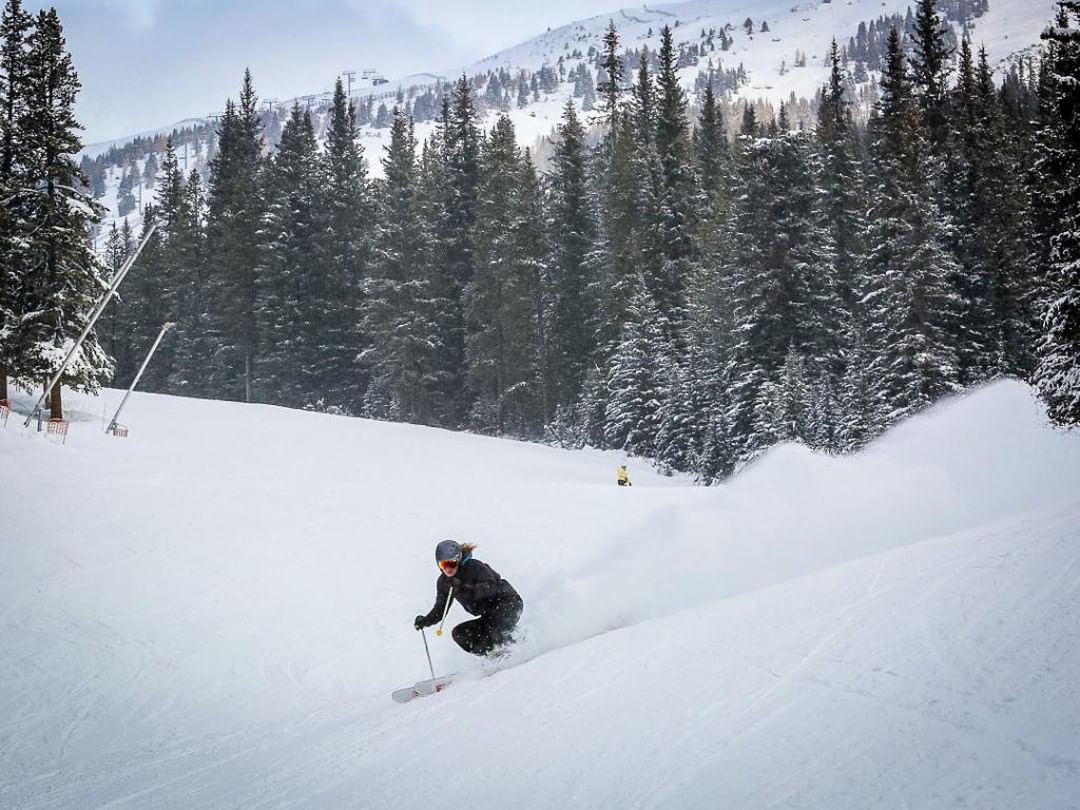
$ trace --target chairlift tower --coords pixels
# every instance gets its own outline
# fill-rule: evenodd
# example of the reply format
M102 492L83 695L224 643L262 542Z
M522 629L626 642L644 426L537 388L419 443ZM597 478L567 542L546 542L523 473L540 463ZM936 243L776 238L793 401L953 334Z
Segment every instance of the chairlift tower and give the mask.
M347 84L347 94L350 99L352 95L351 90L356 74L356 70L347 70L342 72L342 76L345 77Z

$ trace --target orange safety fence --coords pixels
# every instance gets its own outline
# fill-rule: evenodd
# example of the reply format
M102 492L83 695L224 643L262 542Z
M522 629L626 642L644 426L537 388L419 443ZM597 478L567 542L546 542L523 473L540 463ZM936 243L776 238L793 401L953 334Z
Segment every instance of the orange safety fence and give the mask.
M66 443L66 438L70 424L70 422L66 420L58 418L50 418L47 424L47 434L61 437L62 443Z

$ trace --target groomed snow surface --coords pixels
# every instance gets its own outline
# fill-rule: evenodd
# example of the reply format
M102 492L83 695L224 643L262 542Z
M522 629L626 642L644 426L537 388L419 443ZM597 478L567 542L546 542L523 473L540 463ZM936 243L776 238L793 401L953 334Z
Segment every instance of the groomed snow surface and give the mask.
M614 486L619 454L568 451L416 427L250 406L136 394L125 409L130 438L103 436L102 411L112 414L121 394L64 398L74 422L65 445L23 427L16 411L0 440L0 808L1076 808L1080 793L1080 436L1051 429L1027 387L1006 380L937 406L851 458L833 458L782 445L728 484L710 489L658 475L631 459L632 489ZM434 601L433 544L446 536L478 543L477 555L509 579L526 598L521 641L506 668L490 673L444 638L428 634L437 671L465 674L449 691L402 706L390 702L391 690L429 676L421 639L411 621Z

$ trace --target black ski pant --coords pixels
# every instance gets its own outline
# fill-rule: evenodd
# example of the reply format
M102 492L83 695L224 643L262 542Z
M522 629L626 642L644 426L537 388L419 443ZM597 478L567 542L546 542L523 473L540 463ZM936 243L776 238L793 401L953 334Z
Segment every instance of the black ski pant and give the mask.
M516 595L500 597L489 610L485 610L480 617L460 624L454 627L452 635L456 643L467 652L477 655L487 655L497 647L510 641L515 627L523 609L523 602L520 596Z

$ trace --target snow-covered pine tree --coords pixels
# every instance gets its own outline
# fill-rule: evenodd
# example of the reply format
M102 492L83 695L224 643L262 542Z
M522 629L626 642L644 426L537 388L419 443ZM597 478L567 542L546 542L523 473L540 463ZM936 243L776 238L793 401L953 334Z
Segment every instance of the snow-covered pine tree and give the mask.
M310 353L305 362L310 362L314 392L327 406L358 413L367 384L366 371L355 359L370 343L370 337L361 333L363 283L370 273L371 242L375 212L354 104L347 98L342 82L337 80L328 123L322 173L326 182L318 201L320 222L317 248L320 259L310 283L309 317Z
M7 0L0 23L0 194L6 202L0 206L0 263L5 268L0 280L0 401L5 402L9 399L8 376L19 377L19 357L15 340L21 318L29 301L24 301L23 282L26 271L25 256L19 243L26 230L26 221L19 215L32 184L28 176L27 147L24 127L30 123L27 117L29 94L27 71L27 50L33 19L22 7L21 0Z
M170 338L175 344L172 371L166 383L167 390L189 396L206 396L210 394L204 369L210 366L213 346L207 326L205 195L200 174L197 168L192 168L187 178L176 228L171 239L170 252L174 266L175 303L173 316L177 325L175 332Z
M732 199L732 166L731 153L721 111L711 87L707 85L704 91L701 112L693 139L698 179L697 210L694 232L694 268L688 276L688 341L713 357L722 356L723 350L713 342L719 310L730 311L726 279L723 274L729 231L728 225ZM719 330L726 334L731 322L727 319L726 325Z
M171 135L167 138L154 205L154 220L158 225L151 244L145 250L138 267L134 267L125 283L130 292L122 298L122 306L130 310L132 350L138 360L134 369L125 369L125 377L116 376L117 385L129 384L164 323L178 320L184 259L182 247L185 239L186 203L185 180L180 170ZM175 335L171 335L160 346L139 385L145 390L161 392L168 391L167 380L176 372L174 367L176 346Z
M256 273L256 320L260 350L253 395L257 401L279 403L294 407L313 406L319 398L313 377L320 312L313 310L312 287L321 271L315 266L316 244L320 228L319 195L325 179L310 114L294 104L284 128L278 152L266 172L267 208L259 234L261 251Z
M842 311L833 273L832 239L821 223L816 177L812 167L809 137L802 133L789 133L776 138L755 139L744 136L740 144L739 181L732 217L732 249L728 258L727 274L731 280L734 328L726 373L729 385L730 407L727 419L739 448L739 460L746 461L771 442L770 434L757 432L753 415L761 384L777 380L791 346L811 363L815 375L820 372L835 373L841 348Z
M719 205L717 201L724 195L729 179L730 150L722 111L718 104L710 83L703 92L701 110L693 140L694 153L697 163L699 184L706 199L706 206L710 212Z
M421 206L415 139L412 120L395 107L390 140L382 160L384 178L376 187L378 229L375 234L372 271L364 286L363 327L371 342L360 359L371 369L371 384L365 400L365 414L428 425L434 422L435 352L439 339L433 315L433 298L426 260L433 248Z
M661 221L664 193L663 169L657 149L657 101L647 53L643 51L640 56L636 82L631 89L628 128L619 133L612 156L613 163L626 157L625 163L615 167L609 192L622 198L612 201L612 209L623 212L624 216L617 239L613 231L609 231L608 238L614 244L620 241L628 252L619 257L623 266L616 269L611 290L619 307L628 301L627 293L636 283L639 275L644 279L652 302L659 307L665 319L665 330L670 330L668 286L665 282L666 256ZM607 325L618 335L622 322L609 320Z
M656 81L655 120L655 149L660 168L657 185L655 223L657 248L660 252L656 278L652 285L653 296L671 331L670 338L675 345L681 345L686 316L687 279L693 260L694 197L695 186L686 95L681 86L677 70L678 55L675 49L671 29L666 26L661 30L661 43Z
M39 383L55 373L69 348L85 326L105 287L106 269L95 254L89 238L89 227L100 221L105 209L82 191L88 185L74 158L81 148L74 106L80 83L65 45L61 23L54 8L39 12L29 42L26 66L27 103L23 147L27 162L26 179L33 182L33 193L27 194L18 215L26 221L25 240L21 247L26 262L19 306L21 317L15 336L17 377L25 384ZM92 329L49 396L52 418L62 418L61 386L93 391L112 375L112 364Z
M122 379L129 379L137 363L132 346L130 321L122 299L111 303L104 311L96 327L101 347L114 361L114 384L122 385ZM124 219L120 228L115 221L110 224L105 242L103 259L110 279L115 276L135 248L128 219Z
M882 80L882 96L871 123L871 151L873 163L870 209L864 239L868 247L861 280L869 341L874 358L872 369L879 396L889 409L886 424L891 424L957 389L956 347L946 325L958 322L959 302L948 280L960 273L955 261L945 247L940 232L941 216L931 191L927 141L922 117L916 105L898 34L894 28L889 35L887 60Z
M599 110L602 122L606 123L609 136L614 133L618 125L622 106L621 102L624 80L624 72L622 59L619 49L619 35L612 19L604 35L601 65L602 80L596 86L600 97Z
M571 100L565 106L550 173L546 177L548 238L553 251L548 275L546 332L549 336L546 366L552 391L552 408L571 408L580 395L586 371L595 354L597 337L596 264L593 258L593 249L597 239L597 223L594 198L588 175L589 159L584 130Z
M447 332L447 324L463 323L463 312L458 322L454 314L461 306L460 298L456 298L457 289L448 279L444 262L445 251L440 235L446 226L447 165L443 155L445 142L444 123L447 119L449 98L444 96L443 113L432 136L422 144L417 169L417 205L423 225L422 235L418 239L424 250L423 272L429 297L432 328L431 367L422 372L430 392L431 424L449 426L461 418L459 401L448 398L447 392L464 390L459 375L464 369L450 363L450 359L458 357L458 347L449 345L461 335Z
M1057 185L1047 181L1043 185L1054 189L1058 213L1056 231L1051 238L1050 266L1047 275L1046 307L1043 314L1044 336L1038 347L1038 365L1034 378L1055 422L1070 425L1080 424L1080 0L1060 0L1055 23L1044 32L1045 96L1049 104L1049 120L1040 142L1041 157L1038 167L1043 176L1057 178Z
M606 379L607 399L605 405L604 442L607 447L643 456L654 456L656 449L656 439L660 426L660 411L664 397L662 374L670 360L670 346L665 337L660 313L648 292L643 278L639 277L632 290L626 319L622 325L622 334L607 367Z
M978 192L986 159L984 129L980 113L974 62L969 42L966 36L961 43L957 83L952 92L949 116L951 153L945 172L945 182L955 224L950 246L963 270L957 280L956 291L960 299L961 317L955 327L959 338L957 345L958 375L962 383L977 382L987 378L993 365L992 325L988 298L989 280L989 247L982 226L988 200Z
M479 179L480 136L468 78L461 76L444 106L441 130L442 142L435 154L442 163L441 209L434 234L438 251L432 266L434 274L433 287L439 291L441 305L435 314L441 339L438 354L440 388L438 400L441 425L458 428L463 422L469 406L466 376L465 350L466 336L471 327L466 322L463 292L476 272L475 227Z
M120 333L127 339L118 357L124 359L123 365L117 365L114 383L117 387L125 387L129 385L162 325L172 318L172 306L176 291L173 286L167 243L168 235L156 203L147 202L142 214L142 227L137 239L140 243L146 238L152 225L157 225L141 253L137 265L132 268L125 280L119 300L110 305L110 309L114 307ZM144 383L140 383L144 390L162 392L161 377L150 373ZM168 187L168 182L163 180L157 196L163 196Z
M648 168L643 162L643 153L638 147L634 114L628 109L624 109L608 145L598 157L600 178L597 183L599 189L601 226L597 252L602 274L599 299L600 317L597 341L603 358L608 356L619 339L636 279L642 271L647 245L644 220L652 194Z
M988 344L991 350L988 358L990 375L1003 374L1025 377L1032 371L1035 340L1035 317L1030 307L1035 273L1027 243L1032 225L1020 173L1015 170L1025 159L1019 147L1020 141L1012 137L1008 130L986 50L984 46L980 51L976 76L977 146L982 165L976 176L975 191L982 214L978 227L986 253L986 309L989 313Z
M832 430L833 449L843 452L851 452L859 449L885 430L887 409L880 387L875 384L872 353L864 337L864 325L857 319L847 339L847 353L844 374L840 381L836 397L835 421Z
M831 69L829 83L823 88L816 132L820 161L821 213L830 232L835 253L835 275L838 292L848 327L856 312L855 278L857 266L863 251L860 234L864 192L858 158L858 145L850 108L850 101L845 94L845 77L837 45L834 39L829 56Z
M787 352L783 364L772 377L760 386L754 406L754 431L761 446L766 447L778 442L797 441L806 442L809 434L810 400L810 385L806 358L792 346Z
M257 100L250 71L245 71L238 107L231 99L227 102L217 135L217 151L211 163L211 182L207 236L209 330L216 347L208 370L209 388L218 397L251 402L255 367L258 360L258 329L256 319L256 268L260 259L259 231L264 208L260 185L262 168L260 120L257 111Z
M484 143L476 214L475 273L465 289L466 314L470 327L465 350L471 389L476 394L469 422L475 430L535 438L541 434L544 421L545 388L540 364L543 349L541 287L546 257L538 183L530 159L518 149L511 120L502 114Z
M916 0L915 24L911 33L913 46L911 79L914 93L924 116L928 141L931 151L938 156L947 142L948 126L947 119L948 79L951 68L952 50L947 43L945 35L949 23L944 23L938 13L938 0Z
M679 350L673 345L658 370L661 401L657 419L659 425L656 436L655 461L665 471L690 471L699 463L702 452L706 403L702 386L710 362L698 346L688 342L684 350Z

